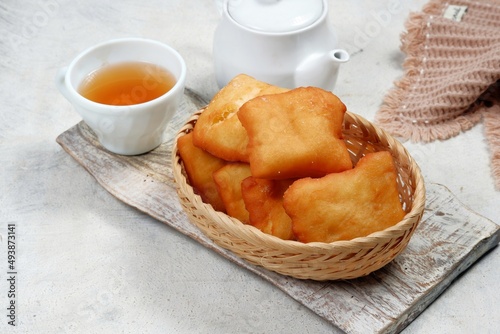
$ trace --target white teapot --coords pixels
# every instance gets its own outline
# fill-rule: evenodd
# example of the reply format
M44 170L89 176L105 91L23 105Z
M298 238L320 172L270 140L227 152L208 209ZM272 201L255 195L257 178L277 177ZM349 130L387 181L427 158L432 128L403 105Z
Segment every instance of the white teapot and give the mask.
M332 91L336 82L339 64L349 61L349 54L344 50L337 48L337 39L328 19L328 5L326 0L225 0L222 7L222 18L214 34L213 49L214 64L217 83L221 88L237 75L243 73L265 82L287 88L293 88L301 86L314 86Z

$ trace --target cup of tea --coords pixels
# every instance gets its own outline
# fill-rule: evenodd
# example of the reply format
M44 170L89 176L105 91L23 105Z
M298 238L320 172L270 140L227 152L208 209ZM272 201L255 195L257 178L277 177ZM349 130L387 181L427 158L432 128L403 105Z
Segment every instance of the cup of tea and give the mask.
M172 47L157 41L139 38L124 38L111 40L91 47L80 54L66 67L59 70L56 79L56 84L61 93L74 107L89 127L94 131L103 147L112 152L123 155L136 155L148 152L161 144L166 127L178 108L183 97L187 69L182 56Z

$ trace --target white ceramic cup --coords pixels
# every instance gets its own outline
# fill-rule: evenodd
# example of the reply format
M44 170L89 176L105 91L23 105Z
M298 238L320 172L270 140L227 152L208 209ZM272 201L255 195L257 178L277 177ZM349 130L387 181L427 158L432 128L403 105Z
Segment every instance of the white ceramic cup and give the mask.
M114 153L125 155L136 155L148 152L163 143L163 135L167 125L175 113L183 97L186 75L186 65L180 54L171 47L157 41L139 38L113 39L92 47L84 51L73 60L68 67L59 70L56 80L56 84L61 93L73 106L87 124L96 134L100 143L108 150ZM143 103L124 106L109 105L93 102L79 94L78 87L87 75L100 67L111 64L133 61L146 62L160 66L171 72L176 80L175 84L168 92L157 98Z

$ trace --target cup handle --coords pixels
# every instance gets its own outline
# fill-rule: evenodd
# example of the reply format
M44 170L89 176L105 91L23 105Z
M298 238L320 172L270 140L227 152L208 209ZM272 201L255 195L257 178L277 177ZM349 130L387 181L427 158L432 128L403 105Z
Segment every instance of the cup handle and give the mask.
M57 87L60 92L67 100L71 102L70 95L66 86L66 82L65 78L67 71L68 67L64 67L64 68L59 69L57 73L55 82Z

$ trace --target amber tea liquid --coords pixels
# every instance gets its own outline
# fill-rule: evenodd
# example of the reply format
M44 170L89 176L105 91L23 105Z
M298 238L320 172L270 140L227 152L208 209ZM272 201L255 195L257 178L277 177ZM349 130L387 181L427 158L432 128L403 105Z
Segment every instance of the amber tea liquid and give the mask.
M169 71L162 67L154 64L143 62L125 62L104 66L90 73L81 83L78 90L81 95L88 99L98 103L110 105L132 105L147 102L157 98L169 91L176 83L175 78Z

